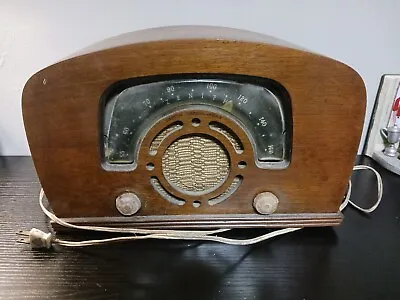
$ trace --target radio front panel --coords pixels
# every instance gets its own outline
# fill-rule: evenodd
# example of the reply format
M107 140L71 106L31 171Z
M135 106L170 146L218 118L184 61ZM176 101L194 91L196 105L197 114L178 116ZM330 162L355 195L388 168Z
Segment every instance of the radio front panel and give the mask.
M347 188L362 129L365 106L365 90L363 82L356 72L342 63L269 38L242 31L208 27L203 32L200 27L173 27L128 34L99 44L84 52L40 71L27 82L23 94L23 111L25 127L35 167L52 209L57 216L76 224L95 224L157 228L270 227L338 225L342 218L339 207Z

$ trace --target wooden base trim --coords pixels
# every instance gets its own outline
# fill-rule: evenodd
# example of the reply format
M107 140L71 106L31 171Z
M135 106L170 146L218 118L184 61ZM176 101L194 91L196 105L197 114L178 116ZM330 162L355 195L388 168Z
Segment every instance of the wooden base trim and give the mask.
M115 217L77 218L64 218L61 220L77 225L88 225L118 227L126 227L156 229L165 229L169 228L178 229L198 229L221 228L268 228L291 227L308 227L335 226L340 224L344 218L341 212L336 213L318 213L296 214L278 214L266 216L252 214L242 215L208 215L188 216L180 215L158 216ZM57 231L71 231L72 229L61 226L57 223L51 222L53 228Z

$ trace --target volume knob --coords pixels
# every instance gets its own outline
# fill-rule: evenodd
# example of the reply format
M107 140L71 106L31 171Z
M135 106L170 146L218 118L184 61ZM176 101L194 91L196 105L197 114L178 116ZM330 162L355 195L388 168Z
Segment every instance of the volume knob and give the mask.
M253 205L256 211L260 214L271 214L275 212L278 207L279 201L278 199L273 193L269 192L264 192L260 193L255 197L253 201Z
M131 193L124 193L120 195L116 198L116 207L119 212L123 215L125 216L129 216L135 214L141 207L141 203L140 199L136 196L136 194L129 192Z

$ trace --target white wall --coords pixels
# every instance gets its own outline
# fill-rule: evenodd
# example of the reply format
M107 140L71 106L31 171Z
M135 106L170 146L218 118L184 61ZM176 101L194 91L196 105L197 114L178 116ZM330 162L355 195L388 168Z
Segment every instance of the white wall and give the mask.
M144 1L115 0L109 1L70 0L66 1L42 0L28 1L0 0L0 155L28 155L29 151L22 122L20 98L24 84L31 75L40 69L92 43L122 33L152 27L171 25L217 25L250 30L275 36L344 62L350 65L360 73L366 83L368 96L368 116L371 110L381 75L385 73L400 73L400 47L398 14L400 13L400 0L297 0L231 1L227 0L179 1L175 0L163 1L148 0Z

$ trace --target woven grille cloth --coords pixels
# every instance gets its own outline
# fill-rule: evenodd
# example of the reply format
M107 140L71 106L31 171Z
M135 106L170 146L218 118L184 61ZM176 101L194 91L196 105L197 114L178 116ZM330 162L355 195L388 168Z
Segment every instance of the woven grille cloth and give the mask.
M181 138L173 142L166 150L162 159L162 166L163 174L170 184L174 185L183 191L199 193L207 191L218 187L226 178L229 172L229 159L223 148L216 142L211 139L201 136L194 135L187 137Z
M164 139L177 130L181 129L183 127L181 123L175 122L166 128L155 137L151 144L150 148L150 152L152 152L157 151L157 150Z
M216 197L211 199L208 201L209 205L215 205L220 203L224 201L231 195L235 192L240 185L242 181L243 180L239 177L235 177L232 182L231 184L223 193Z
M230 141L234 148L237 152L241 152L243 149L243 147L238 139L239 138L232 133L231 133L229 129L225 126L224 125L217 122L211 122L209 126L212 129L221 133L222 134Z

